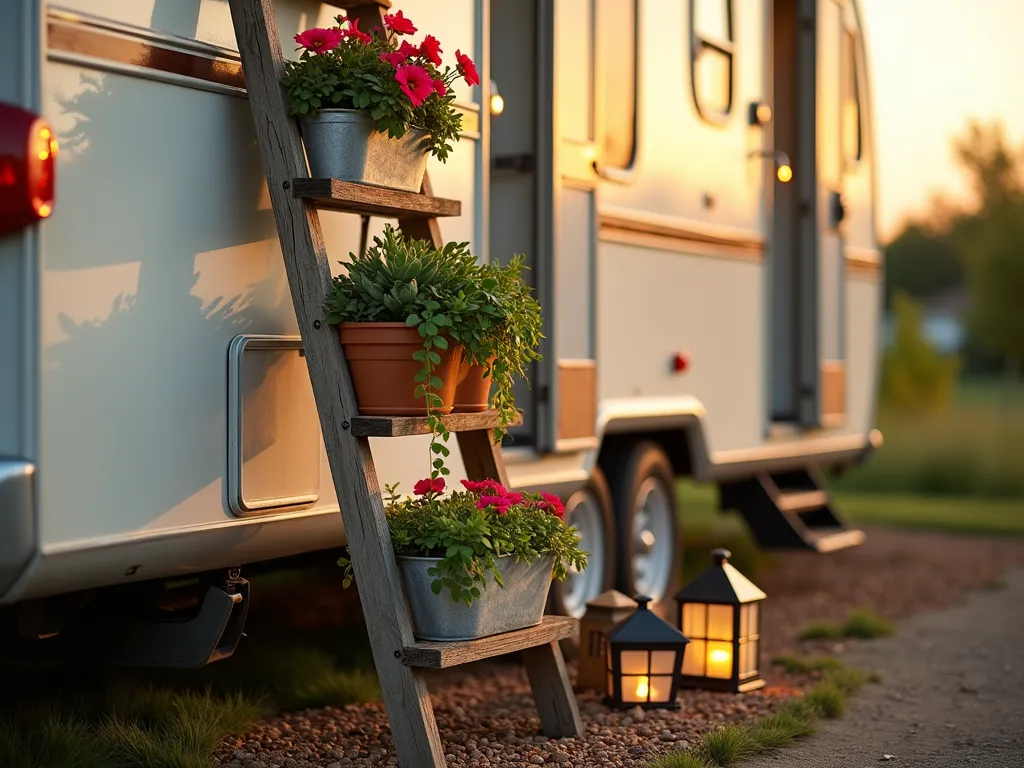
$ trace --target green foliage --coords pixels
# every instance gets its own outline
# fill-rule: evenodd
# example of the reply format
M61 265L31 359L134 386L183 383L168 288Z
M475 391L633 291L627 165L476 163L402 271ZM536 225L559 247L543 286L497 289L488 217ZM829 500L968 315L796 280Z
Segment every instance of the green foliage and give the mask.
M523 258L517 255L508 266L478 265L467 243L448 243L438 250L426 241L405 238L388 224L382 236L361 257L350 253L345 273L334 278L332 290L324 302L328 323L355 322L402 322L417 329L424 345L413 357L423 365L416 377L416 397L423 397L433 438L431 445L432 477L449 474L443 460L451 454L445 445L450 435L436 409L442 404L439 392L443 382L435 373L443 352L453 343L461 347L468 360L488 366L495 383L492 403L501 416L496 438L500 440L505 428L517 415L512 390L515 376L525 376L528 364L539 357L535 350L541 339L541 310L521 276Z
M833 657L820 657L816 658L792 655L781 655L772 660L772 664L781 667L791 674L812 674L835 670L843 668L843 663L840 659Z
M368 43L353 35L348 35L335 47L320 53L304 50L297 61L286 62L283 84L292 114L299 117L310 116L320 109L339 108L365 110L370 112L377 130L400 139L410 127L426 133L431 153L444 163L452 149L451 142L459 140L462 116L454 106L455 95L451 85L460 75L459 70L446 65L442 70L418 53L404 63L423 68L432 81L443 81L444 94L433 91L416 106L396 79L396 65L380 59L380 55L394 53L398 47L398 37L393 35L386 38L376 36Z
M800 636L802 640L848 638L871 639L891 635L894 631L894 626L890 621L866 608L852 609L843 625L826 622L813 623L804 629Z
M499 587L503 587L500 572L496 571L498 557L510 557L527 564L549 555L554 560L553 577L564 582L571 566L581 571L586 568L586 554L579 549L580 535L562 519L562 505L550 494L509 493L494 480L480 483L464 483L476 489L444 496L432 491L403 500L397 493L397 486L388 486L387 518L395 555L439 558L439 563L427 571L433 578L431 586L435 594L448 590L452 599L469 605L481 596L490 576ZM346 585L352 581L351 562L343 557L338 563L346 570Z
M106 700L95 701L71 714L57 709L41 713L23 713L20 719L0 722L0 766L15 768L137 768L143 766L158 768L207 768L214 748L226 735L245 731L261 713L261 704L240 695L215 697L209 692L174 692L164 689L144 687L117 690Z
M939 354L923 333L921 308L908 296L901 293L894 296L895 336L892 346L886 350L883 360L882 400L887 404L911 413L941 412L948 409L960 364L958 359L945 357Z
M830 719L835 719L845 714L846 694L844 690L830 681L826 681L816 687L806 695L804 701L809 706L820 716Z
M889 636L893 633L895 628L891 622L867 608L862 608L851 611L842 630L842 635L846 637L870 639Z
M740 761L758 754L758 745L752 737L749 728L737 725L729 725L706 734L702 747L702 751L707 757L709 762L715 766L730 766Z
M335 659L324 651L308 648L292 648L280 664L273 687L273 697L276 704L287 711L326 706L340 707L349 704L375 700L380 696L379 682L376 676L368 671L339 669Z
M928 224L911 223L885 247L884 255L886 299L886 308L890 307L895 294L904 293L918 300L930 298L956 288L964 283L964 271L960 251L950 232L941 230Z
M835 624L827 622L816 622L807 626L801 633L799 637L803 640L824 639L832 639L842 637L842 628Z
M649 763L646 764L645 768L715 768L704 757L693 752L674 752L662 756Z

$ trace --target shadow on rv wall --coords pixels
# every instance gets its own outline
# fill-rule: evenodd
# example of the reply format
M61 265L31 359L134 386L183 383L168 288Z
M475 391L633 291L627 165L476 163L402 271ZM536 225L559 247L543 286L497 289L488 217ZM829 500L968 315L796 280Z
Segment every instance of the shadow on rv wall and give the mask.
M54 511L57 541L194 522L168 512L202 491L205 510L222 501L221 481L226 465L227 350L232 337L245 332L294 333L294 319L246 100L123 75L53 63L48 108L55 117L64 162L58 175L60 208L46 234L42 276L43 352L42 450L48 476L60 479L47 485L46 506ZM181 22L182 3L166 0L153 13L173 12L175 26ZM198 2L187 4L197 18Z

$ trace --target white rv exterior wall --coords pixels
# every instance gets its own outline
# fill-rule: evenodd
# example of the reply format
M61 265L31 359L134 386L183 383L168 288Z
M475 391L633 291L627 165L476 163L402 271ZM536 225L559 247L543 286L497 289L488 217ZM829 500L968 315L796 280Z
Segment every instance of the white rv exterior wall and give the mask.
M68 591L68 574L74 574L77 589L134 578L150 578L307 551L342 541L342 525L325 456L321 455L319 501L307 509L238 519L227 508L225 481L227 449L227 352L232 338L243 333L292 335L297 330L247 103L243 98L144 77L66 58L45 64L42 108L61 140L57 212L40 247L41 461L39 512L42 558L6 601ZM232 49L234 41L226 3L217 1L148 0L141 2L70 0L63 9L104 15L113 20ZM465 200L463 217L443 222L446 238L473 241L478 155L474 135L464 136L446 165L430 161L435 194ZM402 8L420 27L441 37L448 57L457 49L476 56L475 0L447 0L443 9L428 0L407 0ZM429 469L423 438L373 443L380 479L407 488ZM337 9L317 3L279 3L275 6L286 56L294 50L293 34L328 22ZM330 212L321 217L329 252L336 261L358 247L359 218ZM471 89L460 86L460 100L471 103Z

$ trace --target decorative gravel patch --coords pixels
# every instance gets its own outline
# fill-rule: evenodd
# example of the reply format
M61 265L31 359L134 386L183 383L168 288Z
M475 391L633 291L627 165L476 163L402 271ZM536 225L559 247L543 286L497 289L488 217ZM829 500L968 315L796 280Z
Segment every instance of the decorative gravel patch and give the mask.
M436 718L450 766L525 768L540 765L611 768L634 766L666 752L685 749L703 733L723 723L741 723L760 719L808 683L808 678L791 676L770 665L771 658L782 653L841 653L850 641L797 641L798 634L809 622L823 620L842 621L852 608L867 607L893 620L957 603L971 590L996 582L1008 568L1024 565L1024 542L929 533L873 530L862 547L826 556L798 553L774 556L754 579L770 596L763 606L762 671L769 685L763 690L739 696L701 691L684 691L679 711L614 712L601 705L597 693L578 694L587 735L581 739L550 740L541 735L524 671L512 661L495 661L431 674L430 687ZM260 724L244 737L228 739L218 752L219 764L236 768L331 768L398 765L382 703L369 703L291 713Z

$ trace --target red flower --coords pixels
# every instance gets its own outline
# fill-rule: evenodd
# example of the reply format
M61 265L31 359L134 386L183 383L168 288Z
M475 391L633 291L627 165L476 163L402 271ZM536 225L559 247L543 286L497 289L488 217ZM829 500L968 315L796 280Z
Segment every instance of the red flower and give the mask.
M384 16L384 24L396 34L399 35L413 34L418 30L411 21L403 16L403 12L399 10L394 14L389 14Z
M408 97L414 108L419 107L432 92L433 86L432 80L424 68L417 65L404 65L397 68L395 79L399 84L402 90Z
M314 28L294 36L295 42L301 47L318 54L322 54L337 47L342 41L343 33L337 29Z
M397 52L402 54L409 58L414 58L420 56L421 52L420 48L411 44L407 41L403 41Z
M419 46L420 54L436 66L440 66L442 62L441 56L442 50L439 42L433 35L427 35Z
M463 76L469 86L479 85L480 81L478 72L474 63L469 57L456 50L456 58L459 71Z
M507 495L507 491L501 484L496 481L491 479L480 481L461 480L461 484L473 493L481 493L489 492L493 495L503 497Z
M380 60L389 63L396 68L405 62L408 58L406 55L400 52L394 52L390 53L382 53L379 57Z
M495 496L483 495L478 501L476 505L478 509L484 510L490 507L494 507L499 514L505 514L508 510L510 506L510 502L506 496Z
M556 495L545 492L541 492L543 501L538 504L539 508L548 510L552 514L560 518L564 518L564 506L560 498Z
M511 505L518 505L523 503L524 498L522 493L514 492L516 493L506 493L504 497Z
M359 20L355 18L349 19L350 24L349 28L341 31L342 36L347 39L353 37L366 44L370 43L372 39L370 35L359 30L358 25Z
M436 478L426 478L417 482L414 486L414 493L419 496L442 493L445 488L445 480L440 477Z
M433 82L433 90L441 96L445 96L447 93L447 87L445 82L441 79L435 79Z

